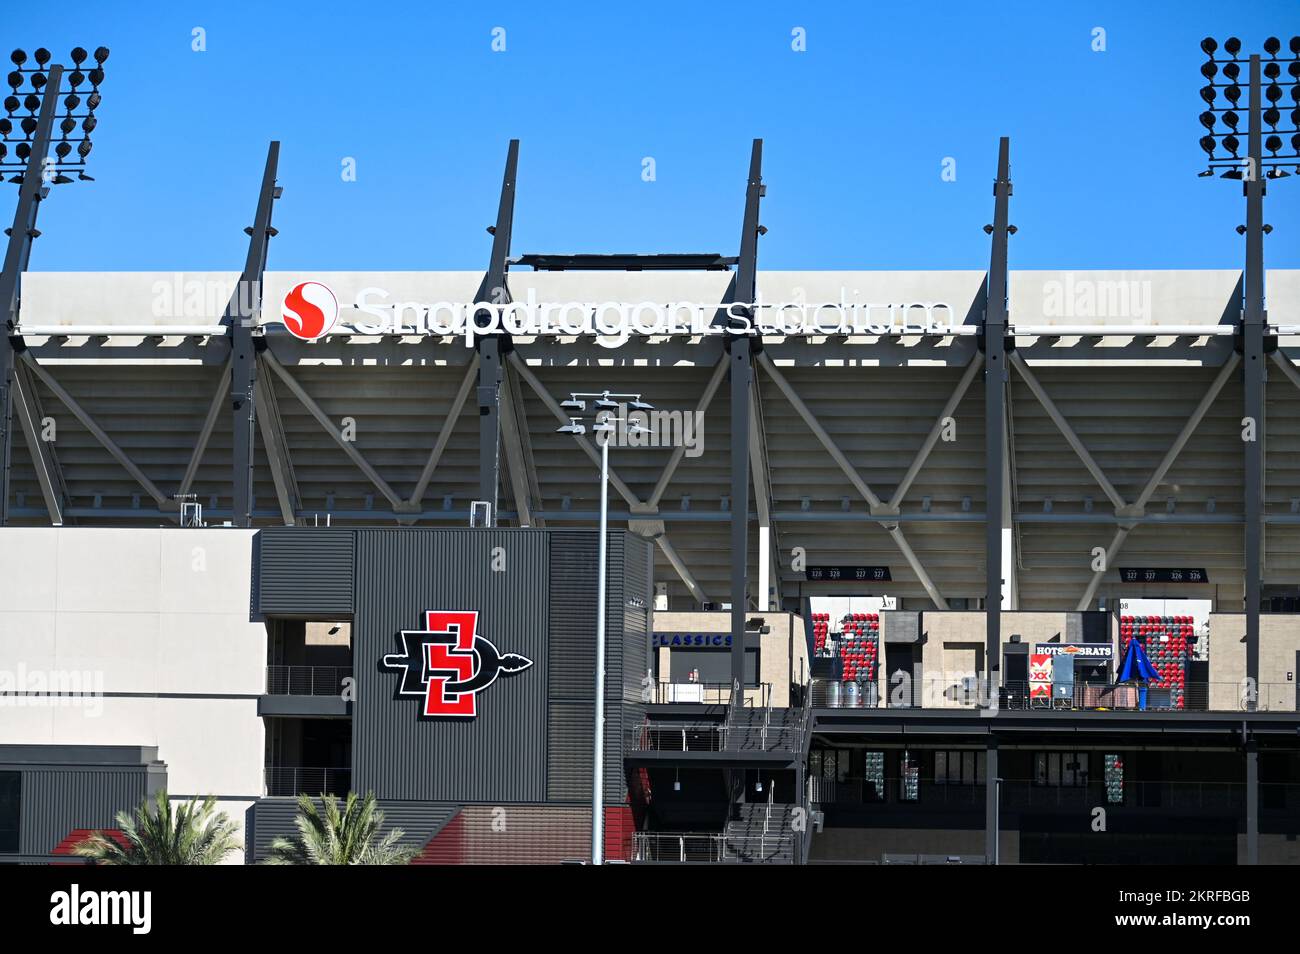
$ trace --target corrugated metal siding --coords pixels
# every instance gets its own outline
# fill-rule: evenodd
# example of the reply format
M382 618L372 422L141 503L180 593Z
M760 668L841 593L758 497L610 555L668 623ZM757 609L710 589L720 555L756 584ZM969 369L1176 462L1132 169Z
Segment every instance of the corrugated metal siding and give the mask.
M458 812L460 806L427 802L380 802L379 807L385 817L381 830L386 833L397 827L404 832L400 844L424 848ZM262 798L252 808L253 828L247 840L249 861L260 861L268 855L272 841L279 837L292 838L298 834L295 820L298 811L296 798Z
M551 533L551 600L549 608L552 669L549 690L547 798L551 800L573 800L591 797L594 668L597 535L588 531ZM608 583L606 627L605 798L607 805L626 802L626 788L622 762L623 739L627 725L642 718L641 686L648 656L650 543L625 532L610 532L608 548ZM641 605L628 605L635 596Z
M589 859L591 848L591 812L589 807L513 805L509 806L467 806L434 840L418 863L435 864L556 864L572 860ZM630 860L632 836L635 826L631 811L625 806L611 806L604 810L604 856L611 860Z
M148 792L148 766L141 765L121 768L81 767L48 768L27 766L22 768L20 853L34 855L49 854L74 829L95 829L116 828L115 813L135 809Z
M547 688L548 684L547 617L549 551L546 532L521 530L464 530L389 529L356 531L357 591L353 636L357 695L353 728L353 779L357 791L373 790L382 800L483 801L541 801L545 799ZM479 611L481 631L504 652L519 652L533 660L533 667L513 677L500 679L479 697L479 713L473 721L426 721L418 718L418 700L394 697L398 675L378 668L382 656L397 649L399 631L421 625L426 609L473 609ZM506 570L492 572L493 549L504 548Z
M347 529L294 527L264 529L257 534L258 547L255 568L258 611L263 614L311 616L318 618L333 616L348 617L354 610L354 531Z

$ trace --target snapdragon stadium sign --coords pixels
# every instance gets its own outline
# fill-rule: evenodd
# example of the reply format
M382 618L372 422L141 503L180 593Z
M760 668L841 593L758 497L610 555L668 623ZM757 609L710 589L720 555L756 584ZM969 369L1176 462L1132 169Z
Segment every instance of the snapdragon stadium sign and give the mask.
M959 333L955 312L947 302L870 303L851 300L843 288L838 301L808 302L766 302L761 295L753 302L538 302L531 288L523 301L470 303L390 301L389 292L377 287L361 288L350 310L362 316L340 321L339 302L330 287L312 280L295 285L284 297L280 315L288 331L303 340L314 341L332 332L364 336L408 336L462 339L471 348L477 337L504 334L520 337L590 337L606 347L618 347L632 338L735 335L774 337L849 336L945 336Z

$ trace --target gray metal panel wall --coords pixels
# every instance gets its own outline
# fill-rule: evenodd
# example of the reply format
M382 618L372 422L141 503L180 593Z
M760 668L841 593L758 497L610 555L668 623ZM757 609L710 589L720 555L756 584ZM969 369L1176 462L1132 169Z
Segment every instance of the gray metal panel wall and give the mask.
M53 767L11 766L22 773L20 836L20 853L27 855L47 855L75 829L117 828L116 812L134 810L149 791L149 766L141 765L132 767L64 766Z
M545 800L548 657L548 535L544 530L394 529L355 530L357 577L353 638L357 698L353 726L353 785L360 793L372 789L381 800L422 800L456 802L524 802ZM420 627L425 610L478 610L481 632L503 652L521 653L534 661L532 668L498 681L480 695L476 719L434 721L418 719L418 700L394 696L399 675L379 668L381 657L397 650L400 630ZM504 571L492 570L495 549L506 559Z
M598 534L588 531L553 531L550 538L551 564L550 639L552 668L549 688L547 798L553 801L575 801L591 797L595 618ZM626 730L643 717L642 684L648 659L651 544L627 532L616 531L609 533L607 560L606 649L605 804L625 804L627 795L623 765L623 743Z
M381 802L378 807L384 816L383 833L399 827L404 834L398 843L422 848L460 811L460 806L427 802ZM279 837L293 838L298 832L295 820L298 810L296 798L262 798L252 805L252 830L248 837L246 853L253 862L262 861L269 853L272 841ZM315 799L318 806L321 800Z
M310 616L315 618L350 617L354 607L354 530L337 528L281 527L264 529L258 533L254 568L258 612L264 615Z

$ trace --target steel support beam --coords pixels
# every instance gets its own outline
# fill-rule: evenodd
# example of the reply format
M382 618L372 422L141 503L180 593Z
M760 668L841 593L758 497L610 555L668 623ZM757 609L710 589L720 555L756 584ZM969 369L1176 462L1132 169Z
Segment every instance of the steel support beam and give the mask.
M859 493L874 511L882 508L882 501L858 474L856 470L777 367L766 354L760 354L758 363L782 392L795 410L840 468Z
M1082 612L1090 609L1100 584L1106 573L1113 564L1115 558L1133 528L1131 525L1122 525L1117 529L1111 542L1105 551L1104 564L1105 569L1094 572L1086 588L1084 593L1076 607L1076 611Z
M409 502L409 507L414 510L418 510L437 466L454 431L470 392L477 382L479 359L476 353L471 359L461 384L447 413L443 418L438 435L415 486Z
M1244 743L1245 777L1245 821L1246 865L1259 865L1259 783L1258 750L1257 741L1248 737ZM1247 729L1243 725L1243 733L1248 733Z
M1140 493L1133 506L1139 511L1144 509L1174 463L1235 371L1241 359L1235 353L1229 356L1209 388L1202 397Z
M533 372L519 356L517 352L512 351L509 355L509 364L538 396L561 424L569 424L569 418ZM634 509L642 507L642 502L610 466L608 470L609 483L622 498ZM601 453L585 435L574 435L574 440L599 469L601 465Z
M986 640L985 655L990 706L995 704L1000 682L1001 622L1003 585L1003 528L1006 398L1008 377L1007 360L1007 275L1010 228L1009 201L1012 194L1008 136L999 139L997 173L993 190L995 202L989 272L987 278L982 340L984 355L985 410L986 588L985 596ZM988 757L996 768L996 748L991 746ZM996 791L995 772L988 772L989 785ZM989 836L996 839L996 826ZM990 858L995 858L995 843Z
M999 775L998 744L996 737L989 737L986 742L986 758L985 771L986 793L985 852L986 864L995 865L1000 863L999 842L1000 821L999 816L1000 779Z
M779 609L779 589L772 584L779 583L779 571L774 575L774 567L779 569L779 561L774 559L776 547L772 532L770 480L767 467L768 459L758 382L755 375L750 388L750 461L758 521L759 594L758 609L764 611Z
M488 527L496 526L500 481L499 471L501 436L500 393L502 381L502 359L512 348L510 337L502 331L478 337L478 377L477 398L479 413L479 499L490 504ZM519 140L510 140L495 225L489 229L493 239L489 263L477 292L475 303L509 304L512 300L507 281L508 262L511 240L518 160ZM489 319L485 312L477 312L472 319L478 324Z
M762 367L777 385L797 412L867 503L880 524L890 535L919 581L938 609L947 610L948 605L927 571L906 540L899 524L897 510L884 504L859 475L845 456L786 379L766 354L760 354L759 360Z
M1235 370L1239 362L1238 356L1234 354L1227 359L1214 380L1147 481L1134 504L1117 507L1117 512L1134 516L1142 516L1146 505L1161 483ZM1103 569L1095 571L1077 607L1080 612L1089 609L1104 576L1114 564L1114 559L1133 528L1133 524L1124 524L1117 533L1110 546L1106 551Z
M189 494L218 418L227 400L231 370L229 359L218 374L218 385L212 399L178 490L177 497L183 497Z
M984 363L977 352L971 359L958 383L945 404L932 428L891 497L888 505L894 509L900 506L942 435L946 420L952 416L977 375L983 367Z
M260 375L255 379L254 390L257 412L257 421L274 483L278 503L284 525L291 526L296 523L296 513L301 499L276 398L270 380L262 380Z
M731 488L731 609L733 705L743 703L745 680L745 623L748 607L748 542L750 419L750 394L752 385L754 353L762 350L761 340L743 333L727 337L730 390L731 455L730 460ZM765 191L761 177L762 139L754 139L752 146L736 272L724 304L741 303L750 306L756 301L757 255L761 225L759 219L760 201ZM727 315L724 308L714 320L725 324ZM752 306L742 311L752 319Z
M481 338L478 345L478 375L477 396L479 419L479 476L478 499L489 503L489 526L495 526L498 507L500 433L500 410L501 366L500 339L494 335Z
M1013 352L1009 355L1009 362L1017 371L1048 414L1054 424L1110 501L1117 509L1126 506L1126 502L1088 451L1077 434L1048 395L1025 361L1017 354Z
M262 359L271 370L284 381L294 395L342 450L391 504L394 510L405 509L405 503L395 491L368 462L351 441L347 440L339 429L320 407L280 363L268 348L261 355Z
M272 141L269 146L253 225L245 231L250 235L244 268L234 294L227 307L223 321L230 329L231 355L230 397L232 417L232 498L233 521L236 527L248 527L252 525L256 374L257 364L253 333L261 306L261 291L270 238L276 234L271 224L273 204L280 191L276 184L280 142Z
M32 357L30 352L24 350L19 358L35 376L39 378L57 399L66 406L78 420L156 502L160 510L175 510L178 506L160 490L72 396Z
M526 424L520 420L521 416L516 398L517 386L509 373L503 370L500 407L502 446L505 452L507 465L507 475L515 505L516 519L519 526L530 527L536 525L532 510L532 501L536 499L532 491L532 485L535 480L535 466L525 447L526 435Z
M1244 505L1245 527L1244 552L1246 639L1246 679L1254 691L1247 706L1254 708L1259 689L1260 635L1260 613L1262 594L1265 409L1266 368L1264 350L1265 346L1264 201L1267 179L1263 174L1262 90L1260 56L1252 55L1250 59L1250 97L1248 135L1249 167L1244 177L1243 188L1246 201L1246 253L1241 331L1241 349L1244 368L1244 427L1252 427L1251 439L1244 441Z
M742 699L745 683L745 620L748 609L748 557L750 418L749 396L752 380L751 348L748 338L737 337L731 341L730 358L731 443L730 448L731 497L730 574L733 691Z
M63 68L54 64L48 71L36 128L32 134L31 149L23 175L0 278L0 317L4 322L5 341L0 346L0 526L8 525L11 493L13 392L15 385L16 362L27 346L18 332L20 305L20 277L27 269L34 239L40 234L36 227L39 204L49 194L50 185L44 181L44 162L47 157L59 101Z
M53 526L61 526L64 522L63 510L67 495L61 469L52 441L43 440L43 411L29 372L21 363L14 369L12 399L14 413L18 416L41 492Z
M701 604L708 601L707 593L703 590L665 534L655 537L655 542L693 596Z
M724 377L728 371L728 354L724 352L716 364L696 407L696 420L703 422L703 417L711 403ZM673 450L669 460L659 478L648 502L650 506L657 508L685 453L686 447L678 444Z

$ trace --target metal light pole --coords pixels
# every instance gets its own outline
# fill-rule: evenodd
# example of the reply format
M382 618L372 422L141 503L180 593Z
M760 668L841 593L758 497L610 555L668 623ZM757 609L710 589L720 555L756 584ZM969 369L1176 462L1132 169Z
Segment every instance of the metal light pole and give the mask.
M642 402L640 394L626 394L605 391L597 393L572 393L569 400L560 403L568 411L585 412L588 398L592 400L597 410L593 431L601 448L600 508L598 552L596 640L594 702L591 861L593 865L603 864L603 784L604 754L607 586L608 465L610 440L621 422L630 433L645 431L624 417L614 417L613 412L625 406L640 411L653 410L652 405ZM587 428L578 417L570 417L570 423L559 428L559 432L582 436Z
M599 523L596 646L594 739L593 752L593 781L592 854L593 864L603 864L603 775L604 753L606 629L607 556L607 502L609 439L606 433L601 443L600 518Z
M20 275L27 269L34 240L40 234L36 227L38 208L53 186L74 182L68 173L76 171L78 180L91 181L84 168L92 146L90 136L98 123L94 112L101 102L99 87L105 77L102 66L110 54L105 46L94 52L95 66L84 72L82 68L90 53L77 46L70 55L75 67L65 76L72 90L63 100L63 117L57 115L66 70L61 64L50 64L51 53L42 47L33 54L35 66L27 67L27 53L16 49L10 57L15 68L5 77L11 91L3 101L5 116L0 121L0 181L8 173L10 183L19 184L19 195L0 273L0 326L5 340L0 343L0 525L8 524L12 446L12 419L16 358L26 347L19 332ZM83 102L81 86L89 81L90 91ZM53 144L54 156L48 155Z
M1208 158L1207 177L1219 170L1222 178L1242 180L1247 222L1236 229L1247 240L1236 348L1243 361L1245 423L1251 428L1251 436L1244 440L1244 585L1245 596L1247 707L1255 710L1259 686L1260 626L1263 569L1265 501L1264 467L1266 359L1276 348L1276 333L1270 333L1265 303L1264 238L1273 228L1264 222L1264 200L1268 181L1290 177L1286 165L1300 172L1300 36L1289 39L1290 57L1280 56L1282 44L1275 36L1265 39L1266 62L1257 54L1243 55L1241 41L1233 36L1224 42L1221 56L1217 42L1208 36L1200 44L1208 59L1200 69L1208 84L1199 91L1206 107L1199 118L1207 133L1199 141ZM1246 69L1246 156L1238 155L1243 144L1239 135L1243 65ZM1289 136L1290 153L1280 152L1287 147L1282 136ZM1218 106L1220 93L1228 105Z

